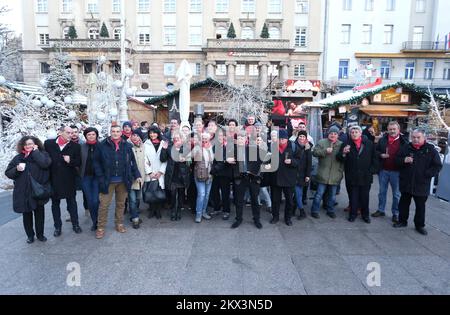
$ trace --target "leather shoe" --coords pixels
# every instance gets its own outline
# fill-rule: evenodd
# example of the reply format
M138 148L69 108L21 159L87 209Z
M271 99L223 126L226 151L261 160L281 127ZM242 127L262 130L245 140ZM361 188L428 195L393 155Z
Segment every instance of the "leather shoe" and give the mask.
M44 236L40 236L36 238L41 242L46 242L47 240L48 239Z
M234 229L240 226L242 222L241 220L237 220L232 224L231 228Z
M368 217L364 217L363 220L365 223L370 224L371 222L370 218Z
M336 217L336 214L333 212L327 212L327 216L328 216L333 219L337 218Z
M287 219L286 221L285 219L285 224L288 226L292 226L293 224L291 220L292 219Z
M394 223L398 223L399 221L399 219L397 215L394 215L392 218L392 222Z
M398 223L393 224L393 226L394 228L398 228L407 227L407 223L398 222Z
M372 214L371 215L371 216L376 218L377 217L384 217L385 215L385 213L380 211L377 211Z
M34 241L34 237L30 237L26 239L28 240L26 241L28 244L32 244Z
M54 234L53 233L54 237L58 237L61 236L62 232L61 229L55 229Z
M320 217L320 215L318 213L314 212L310 214L312 215L311 216L316 219L319 219Z
M428 233L425 228L421 227L416 227L416 231L421 234L424 235L428 235Z
M82 228L81 230L80 226L75 226L74 225L73 230L76 234L78 234L82 233Z
M280 220L277 218L272 218L270 222L270 224L275 224Z
M351 217L351 215L348 219L349 222L354 222L355 221L355 217Z
M224 219L222 220L228 220L230 216L230 213L224 212L226 213L224 213L222 218Z
M92 225L90 229L90 231L95 232L97 229L97 225Z
M259 220L255 220L254 223L256 227L256 228L261 229L262 229L262 225L260 221Z

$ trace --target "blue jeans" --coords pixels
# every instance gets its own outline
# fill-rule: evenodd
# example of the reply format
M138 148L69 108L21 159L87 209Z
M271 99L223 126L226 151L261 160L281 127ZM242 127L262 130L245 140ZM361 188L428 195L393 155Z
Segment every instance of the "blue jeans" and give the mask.
M318 183L317 189L311 210L312 213L318 213L323 196L327 188L329 189L328 199L326 202L326 208L328 213L334 213L335 211L334 205L335 203L336 193L338 185L328 185L320 183Z
M393 193L393 198L391 212L392 210L392 215L398 215L399 211L398 207L401 194L399 188L399 171L391 171L381 170L379 174L379 192L378 197L379 201L378 206L378 211L383 212L384 214L385 210L387 193L389 182Z
M210 179L206 181L198 181L196 178L195 180L197 191L196 211L197 217L200 216L205 213L207 209L210 191L212 186L212 179Z
M130 215L131 219L134 219L139 218L139 206L141 198L142 192L141 190L135 190L131 189L128 194L128 196Z
M259 197L260 201L263 200L265 201L267 207L271 208L272 206L272 202L270 194L268 190L268 187L262 187L260 188Z
M86 176L82 178L82 190L86 197L87 204L93 224L96 225L97 223L99 204L99 186L98 181L95 177L91 176Z
M299 209L303 209L303 188L305 187L296 185L295 188L295 195L297 206Z

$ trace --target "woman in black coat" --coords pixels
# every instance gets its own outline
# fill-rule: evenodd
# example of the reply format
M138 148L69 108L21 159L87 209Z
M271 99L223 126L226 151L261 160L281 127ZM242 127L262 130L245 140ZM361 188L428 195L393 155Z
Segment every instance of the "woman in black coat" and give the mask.
M49 155L45 152L41 141L35 137L29 136L25 136L18 142L17 149L18 153L9 164L5 172L6 176L14 181L13 202L13 208L16 213L22 213L24 227L28 238L27 243L32 244L34 240L35 233L33 229L33 212L34 214L36 234L38 240L44 242L47 240L44 234L44 207L48 200L37 200L32 197L31 177L40 184L47 184L50 176L49 169L51 162Z
M295 196L298 209L300 213L298 217L299 220L306 218L306 214L303 208L304 188L308 186L310 181L311 176L312 162L312 145L308 142L307 133L306 131L300 131L295 142L295 150L294 154L298 159L297 177L296 175L297 180L295 188ZM294 215L295 213L295 207L294 209Z

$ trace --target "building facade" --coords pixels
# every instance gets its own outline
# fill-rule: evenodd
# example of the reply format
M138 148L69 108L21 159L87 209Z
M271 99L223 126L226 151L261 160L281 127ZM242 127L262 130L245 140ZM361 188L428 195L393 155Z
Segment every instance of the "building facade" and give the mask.
M323 0L126 0L122 9L122 0L23 0L23 59L24 81L29 84L39 82L49 71L49 62L54 54L62 51L69 52L71 67L75 73L78 87L83 90L90 73L103 71L116 78L120 78L120 21L121 11L125 10L126 20L127 63L135 72L130 84L137 88L137 94L158 95L165 93L168 89L177 88L176 71L182 60L187 59L191 65L194 75L193 82L210 77L237 85L247 84L265 90L275 82L281 82L288 79L309 80L320 80L323 19ZM264 24L268 27L269 38L260 38ZM236 38L226 38L231 24L235 30ZM107 29L110 36L100 37L103 23ZM108 61L99 68L97 61L101 55ZM77 39L71 38L70 26L76 29Z
M325 29L322 80L336 81L341 90L349 89L357 85L362 85L377 77L383 77L383 83L392 83L400 81L410 82L425 87L430 86L435 89L443 91L450 86L450 21L447 16L450 11L450 1L441 0L326 0L324 4L325 16Z

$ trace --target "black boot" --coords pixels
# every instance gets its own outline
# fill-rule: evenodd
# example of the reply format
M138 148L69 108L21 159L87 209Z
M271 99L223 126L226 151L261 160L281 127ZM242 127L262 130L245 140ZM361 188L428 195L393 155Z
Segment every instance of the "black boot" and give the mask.
M177 221L181 220L181 209L179 206L176 211L176 219Z
M175 209L171 209L171 215L170 220L172 221L176 221L177 217L177 214Z
M306 211L305 213L304 209L299 209L300 213L297 218L298 220L302 220L306 218Z
M161 219L162 218L161 211L161 207L162 206L158 205L155 210L155 215L157 219Z

